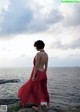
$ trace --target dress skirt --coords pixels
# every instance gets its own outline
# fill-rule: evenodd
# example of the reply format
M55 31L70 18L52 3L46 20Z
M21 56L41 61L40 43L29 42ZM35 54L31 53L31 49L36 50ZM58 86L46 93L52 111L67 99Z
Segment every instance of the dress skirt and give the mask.
M33 72L34 68L33 68L30 78L24 85L22 85L18 91L18 96L20 99L22 106L23 106L27 103L29 103L34 104L38 106L42 103L40 102L46 102L48 106L49 104L49 96L47 88L47 77L45 69L44 71L40 71L38 70L36 74L35 79L36 80L32 81Z

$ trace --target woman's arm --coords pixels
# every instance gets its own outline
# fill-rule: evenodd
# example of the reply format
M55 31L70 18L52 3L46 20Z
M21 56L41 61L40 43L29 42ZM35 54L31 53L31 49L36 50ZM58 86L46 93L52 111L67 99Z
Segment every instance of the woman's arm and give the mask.
M45 64L45 71L47 71L48 63L48 58L47 56L47 60Z
M33 74L32 80L36 79L35 78L35 76L37 72L39 66L40 58L40 54L38 52L35 58L35 62Z

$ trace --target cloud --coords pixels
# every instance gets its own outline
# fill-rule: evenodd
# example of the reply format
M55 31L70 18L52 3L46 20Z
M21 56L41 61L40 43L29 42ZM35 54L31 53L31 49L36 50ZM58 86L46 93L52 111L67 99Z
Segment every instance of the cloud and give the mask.
M2 10L1 15L0 13L0 17L2 17L2 19L0 23L0 35L2 36L22 33L32 33L41 32L45 31L49 29L50 25L55 24L56 24L62 20L63 18L63 17L59 11L58 9L53 9L47 14L46 12L45 18L43 14L41 14L39 10L40 10L44 9L41 7L38 9L39 13L39 15L37 11L36 11L32 9L34 8L30 7L31 1L26 0L20 1L21 0L13 1L15 0L10 0L10 3L8 7L8 10ZM36 5L34 4L33 4L34 6ZM26 4L27 1L27 6Z
M79 48L80 50L80 37L74 41L70 46L69 44L70 48L75 49Z
M60 49L64 50L71 49L80 49L80 37L78 38L72 42L70 43L66 43L64 44L60 41L53 42L50 46L51 49L54 49L52 48L56 49Z
M49 14L45 16L45 19L44 17L38 18L38 16L35 20L34 18L32 22L29 26L29 29L28 29L31 34L31 32L38 33L36 32L41 32L45 31L49 29L51 25L54 25L61 21L63 18L59 11L55 9L56 10L52 10Z
M79 12L80 8L80 4L64 4L66 5L61 5L61 9L60 9L64 17L63 25L67 27L77 26L80 25L80 13Z
M27 56L21 56L19 57L18 57L14 59L9 59L5 57L4 59L4 57L0 58L0 63L1 61L0 66L1 67L31 67L33 65L32 60L32 58Z
M6 11L7 9L9 4L9 0L0 0L0 12L1 14L1 10L5 9Z
M80 49L80 43L79 45L80 39L80 35L79 34L80 30L80 26L78 25L74 26L73 24L73 26L63 27L63 22L62 22L58 24L57 24L50 29L52 30L48 30L50 31L48 32L53 34L53 39L51 45L48 47L51 49L60 49L64 50L71 49Z
M3 20L1 24L1 30L0 34L4 35L8 34L6 35L10 34L13 34L23 32L25 32L26 24L27 26L32 19L33 17L31 10L26 8L24 4L26 3L18 0L16 1L11 0L11 3L9 7L8 6L8 11L5 10L4 12L4 9L1 16L3 16Z

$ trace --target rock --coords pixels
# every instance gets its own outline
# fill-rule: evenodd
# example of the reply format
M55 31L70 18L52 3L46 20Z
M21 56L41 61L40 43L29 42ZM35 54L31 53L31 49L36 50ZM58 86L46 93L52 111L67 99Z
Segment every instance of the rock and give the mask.
M8 107L8 108L7 112L35 112L31 107L35 105L33 104L27 104L23 107L20 106L18 102L19 102L19 99L0 99L0 105L7 105ZM41 106L40 112L47 112L45 111L47 108L48 112L80 112L80 106L67 108L64 109L64 108L57 106L51 106L48 108L44 107L46 106Z
M34 106L34 104L27 104L26 103L25 107L22 107L18 104L20 103L16 103L8 105L8 111L6 112L35 112L32 108L31 109L32 105ZM46 112L47 109L48 111L49 112L59 112L57 111L53 108L53 109L49 107L49 108L44 107L46 106L41 106L40 111L41 112Z
M11 83L16 83L20 82L20 79L9 79L11 80L2 79L1 81L0 79L0 84Z
M30 108L22 108L24 109L21 109L17 112L36 112Z
M21 108L18 106L17 106L16 102L15 104L8 105L8 111L6 112L37 112L35 111L31 108L29 108L29 105L25 105L27 106L23 108ZM60 108L54 107L55 106L47 108L47 111L43 110L43 108L41 108L39 112L80 112L80 106L77 110L77 108L73 109L70 109L64 110Z
M19 101L19 99L0 99L0 105L6 105L13 104Z

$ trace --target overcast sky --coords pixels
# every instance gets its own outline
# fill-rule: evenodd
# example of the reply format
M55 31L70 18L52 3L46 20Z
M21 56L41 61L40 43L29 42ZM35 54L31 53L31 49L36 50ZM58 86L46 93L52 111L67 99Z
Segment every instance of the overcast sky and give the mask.
M34 65L32 64L33 58L37 52L33 46L33 45L36 40L43 40L45 43L46 44L45 49L49 56L49 66L54 66L52 67L61 66L80 66L80 11L80 4L72 3L73 4L66 3L62 3L58 0L0 0L0 67L30 67Z

